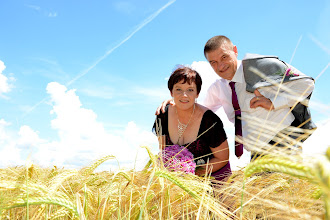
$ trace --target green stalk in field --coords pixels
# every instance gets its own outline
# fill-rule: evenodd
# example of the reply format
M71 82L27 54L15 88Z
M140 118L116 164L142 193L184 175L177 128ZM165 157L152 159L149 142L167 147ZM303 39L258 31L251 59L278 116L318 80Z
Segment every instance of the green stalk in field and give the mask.
M326 219L330 220L330 147L328 147L326 155L313 160L313 163L302 163L303 160L297 156L286 157L282 157L266 156L256 160L247 165L245 169L244 174L246 178L251 176L255 173L267 171L284 173L286 174L303 179L305 179L319 187L321 193L324 201L325 209L326 213L325 214Z

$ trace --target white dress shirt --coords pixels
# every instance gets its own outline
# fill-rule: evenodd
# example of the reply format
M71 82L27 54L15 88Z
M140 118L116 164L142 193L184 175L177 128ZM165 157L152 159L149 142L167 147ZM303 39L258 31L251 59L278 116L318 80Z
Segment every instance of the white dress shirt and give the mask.
M245 149L250 151L257 142L258 146L266 144L273 139L273 137L283 129L289 126L294 120L294 116L290 111L290 107L294 106L298 100L304 100L314 90L314 80L307 78L303 78L298 80L294 80L286 83L281 86L295 92L292 96L284 95L289 93L282 90L278 93L277 91L277 87L273 86L263 87L258 89L261 94L271 100L275 109L270 111L260 107L254 108L250 108L250 100L255 97L255 94L246 91L246 84L243 71L242 61L238 59L237 70L232 80L235 82L235 88L241 111L242 127L243 142ZM232 122L234 122L235 115L232 103L232 92L229 83L230 81L219 77L209 88L204 101L204 105L215 112L220 108L223 107L228 119Z

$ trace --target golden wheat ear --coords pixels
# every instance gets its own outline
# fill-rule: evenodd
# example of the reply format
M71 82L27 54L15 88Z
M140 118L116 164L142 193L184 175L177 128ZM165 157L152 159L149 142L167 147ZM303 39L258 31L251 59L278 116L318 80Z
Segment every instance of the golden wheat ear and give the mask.
M28 201L24 201L23 199L17 201L13 204L7 207L3 207L3 209L11 209L21 207L25 207L28 205L41 205L46 204L51 205L55 205L64 207L70 211L70 213L74 214L75 217L79 217L78 211L76 206L70 201L62 198L54 197L37 197L33 198L29 198L29 200Z
M303 163L299 160L294 160L299 156L284 157L280 157L266 156L256 160L247 165L245 169L244 174L245 178L251 176L255 173L267 171L271 171L276 172L287 174L291 176L300 178L301 179L305 179L314 184L316 188L312 196L317 198L322 197L324 201L325 215L325 219L330 219L330 147L328 147L325 155L315 158L307 163Z
M103 163L108 160L112 159L116 159L116 157L112 155L108 155L106 156L105 156L97 160L90 165L86 167L81 169L79 173L80 175L87 176L94 172L95 169Z
M286 174L300 178L305 178L309 180L313 180L314 176L312 168L300 163L292 161L289 157L280 157L265 156L263 157L258 159L253 162L249 163L246 167L244 173L245 177L250 177L252 174L260 172L269 171L285 173Z

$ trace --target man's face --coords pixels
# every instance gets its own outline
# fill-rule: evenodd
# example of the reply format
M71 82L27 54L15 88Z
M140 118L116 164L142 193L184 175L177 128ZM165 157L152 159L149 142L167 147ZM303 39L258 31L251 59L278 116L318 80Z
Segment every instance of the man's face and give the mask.
M225 79L230 80L232 79L237 69L237 50L236 46L231 47L228 43L224 43L217 49L206 53L206 58L209 62L215 72L221 77Z

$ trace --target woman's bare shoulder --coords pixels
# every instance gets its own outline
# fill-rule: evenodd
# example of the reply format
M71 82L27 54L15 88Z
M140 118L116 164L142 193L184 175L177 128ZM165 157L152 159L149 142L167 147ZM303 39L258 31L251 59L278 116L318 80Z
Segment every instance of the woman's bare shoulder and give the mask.
M208 110L210 109L200 104L196 104L198 105L200 110L201 110L203 114Z

